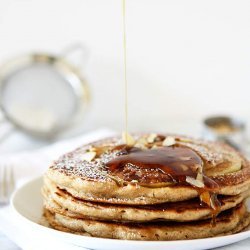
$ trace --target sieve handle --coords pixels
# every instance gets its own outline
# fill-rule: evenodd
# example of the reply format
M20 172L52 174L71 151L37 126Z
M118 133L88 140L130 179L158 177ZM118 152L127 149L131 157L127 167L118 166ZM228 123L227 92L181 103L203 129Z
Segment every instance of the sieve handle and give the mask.
M83 70L85 67L87 63L89 56L89 52L85 45L81 43L75 43L65 48L61 51L60 56L62 59L66 59L70 62L76 67L80 70Z

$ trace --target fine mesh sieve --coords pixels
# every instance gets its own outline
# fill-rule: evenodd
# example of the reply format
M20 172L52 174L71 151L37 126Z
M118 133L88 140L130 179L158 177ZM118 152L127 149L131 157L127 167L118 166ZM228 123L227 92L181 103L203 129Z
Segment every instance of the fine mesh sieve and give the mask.
M65 58L69 54L75 50L75 46L72 50L68 50L63 56L56 56L48 54L33 54L19 57L8 62L0 67L0 104L4 117L3 123L8 122L10 126L9 132L14 129L19 129L27 133L37 137L47 138L51 138L56 136L74 123L78 118L83 116L85 110L89 102L89 95L88 86L85 79L81 75L79 68Z

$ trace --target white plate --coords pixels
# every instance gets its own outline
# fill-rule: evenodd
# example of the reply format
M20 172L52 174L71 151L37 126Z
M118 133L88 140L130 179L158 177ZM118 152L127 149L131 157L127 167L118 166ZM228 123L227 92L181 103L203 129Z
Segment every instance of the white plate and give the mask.
M181 249L187 249L191 250L200 249L206 249L218 247L234 243L250 237L250 231L243 232L227 236L193 240L167 241L133 241L123 240L107 239L83 236L62 232L40 225L39 224L42 214L42 196L40 191L42 184L42 177L37 179L33 180L23 186L14 193L12 197L12 206L17 216L18 220L17 222L21 225L26 225L39 235L47 236L51 236L61 242L66 242L74 245L92 249L113 250L143 250L155 249L159 250L168 249L174 250Z

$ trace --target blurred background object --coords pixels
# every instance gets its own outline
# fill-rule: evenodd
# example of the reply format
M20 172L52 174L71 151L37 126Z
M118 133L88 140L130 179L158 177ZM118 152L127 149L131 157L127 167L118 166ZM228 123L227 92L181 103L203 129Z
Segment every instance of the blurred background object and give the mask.
M84 112L88 106L90 97L89 90L86 80L82 76L79 65L75 65L67 59L69 57L78 58L76 61L85 61L79 60L79 51L80 57L86 59L85 46L75 45L64 50L63 55L52 55L44 53L35 53L18 57L3 64L0 68L0 104L2 112L2 117L0 129L2 133L0 136L0 143L3 145L14 130L19 130L19 132L23 132L36 140L41 139L45 142L52 142L68 130L78 126L84 116Z
M203 125L204 125L203 136L205 139L214 141L218 141L226 143L238 150L243 151L247 141L246 138L246 124L242 121L238 119L225 116L213 116L205 119Z

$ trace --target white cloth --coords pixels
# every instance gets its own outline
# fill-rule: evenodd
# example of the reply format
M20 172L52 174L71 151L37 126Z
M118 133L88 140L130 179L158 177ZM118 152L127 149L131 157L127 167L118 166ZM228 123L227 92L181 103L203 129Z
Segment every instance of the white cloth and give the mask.
M68 140L69 141L60 142L38 150L30 152L26 152L5 156L0 156L0 168L5 165L10 165L13 166L17 187L21 185L25 182L35 177L43 174L53 159L55 159L62 154L75 148L83 144L103 138L114 135L113 131L106 129L102 129ZM29 229L17 224L13 215L13 211L7 206L3 207L0 207L0 231L13 241L24 250L35 250L52 249L71 250L80 249L78 247L59 242L52 239L46 240L36 235L31 231Z

